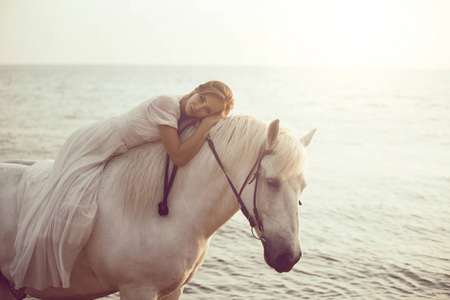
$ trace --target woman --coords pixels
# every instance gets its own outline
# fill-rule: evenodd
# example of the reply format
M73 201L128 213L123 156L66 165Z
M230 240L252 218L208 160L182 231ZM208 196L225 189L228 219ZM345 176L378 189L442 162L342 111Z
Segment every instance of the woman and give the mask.
M19 185L18 200L20 210L18 231L15 242L16 254L9 270L17 288L30 287L41 290L51 286L69 288L70 275L75 259L87 241L94 225L98 207L96 199L102 172L107 162L111 157L148 142L162 141L172 161L179 166L185 165L199 150L204 142L209 129L233 109L234 101L230 88L220 81L210 81L200 85L193 91L183 97L169 96L162 96L143 102L125 114L81 128L70 136L57 156L49 177L42 189L38 194L31 189L27 190L27 172ZM202 120L193 134L184 142L180 141L177 130L180 122L190 118L194 118Z

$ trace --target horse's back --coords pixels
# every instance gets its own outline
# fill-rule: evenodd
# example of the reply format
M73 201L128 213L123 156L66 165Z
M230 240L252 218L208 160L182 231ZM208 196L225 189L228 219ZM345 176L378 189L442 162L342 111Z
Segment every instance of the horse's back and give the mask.
M16 164L28 166L32 165L36 163L36 161L29 160L25 160L19 159L21 160L13 160L5 161L2 163L15 164Z

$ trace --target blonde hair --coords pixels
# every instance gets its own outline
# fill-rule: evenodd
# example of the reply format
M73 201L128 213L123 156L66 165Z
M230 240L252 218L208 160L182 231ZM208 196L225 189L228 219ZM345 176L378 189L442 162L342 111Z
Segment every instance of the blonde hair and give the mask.
M234 105L234 101L233 94L231 90L227 85L220 81L208 81L207 83L201 84L190 93L184 96L183 99L185 98L189 99L191 97L196 93L201 95L208 94L213 94L217 96L224 104L224 108L220 115L227 116L229 112L233 109Z

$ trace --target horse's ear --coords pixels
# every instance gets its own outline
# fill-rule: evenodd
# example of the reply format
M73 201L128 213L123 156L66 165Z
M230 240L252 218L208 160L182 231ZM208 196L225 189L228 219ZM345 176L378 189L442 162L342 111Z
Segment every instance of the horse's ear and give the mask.
M272 121L270 125L269 124L268 135L268 142L269 148L273 147L276 143L278 139L279 129L279 119L275 119L277 120Z
M302 143L304 147L307 147L311 141L313 136L315 133L317 129L313 129L312 131L302 138L301 138L300 142Z

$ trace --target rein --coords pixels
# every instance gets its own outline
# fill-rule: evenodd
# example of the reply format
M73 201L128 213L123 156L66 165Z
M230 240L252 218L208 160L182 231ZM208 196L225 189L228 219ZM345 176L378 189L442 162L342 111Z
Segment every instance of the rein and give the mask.
M165 175L164 180L164 194L163 199L158 205L158 209L159 215L163 217L168 215L169 211L168 204L167 206L168 197L169 193L174 181L176 173L177 173L178 166L174 164L172 170L170 177L170 180L168 180L168 176L170 164L170 158L168 153L166 156L166 158ZM180 135L184 130L193 125L198 121L194 120L188 123L188 124L178 131L178 135Z
M169 212L168 205L167 206L168 197L169 193L174 181L178 166L174 164L172 170L170 178L170 181L168 181L168 175L169 171L170 159L169 155L167 153L164 181L164 194L163 199L158 205L158 211L161 217L162 216L167 216Z
M213 153L218 163L225 175L229 183L232 190L236 197L242 212L249 222L252 229L252 234L258 239L253 232L253 228L257 225L260 232L263 232L264 228L257 209L257 189L261 166L261 162L265 155L270 155L274 152L271 150L265 150L261 148L258 158L250 170L239 192L238 192L228 175L224 168L222 163L218 155L213 142L208 136L207 141L209 146ZM251 184L254 180L255 182L254 192L253 199L253 211L255 216L256 222L249 213L247 208L242 200L241 196L244 189L247 184ZM250 181L250 179L253 174L253 177Z

